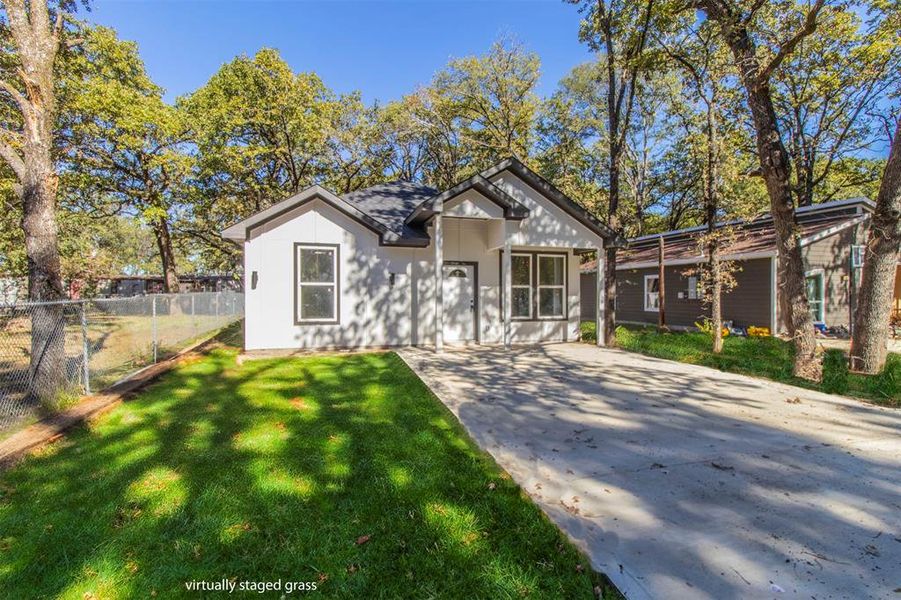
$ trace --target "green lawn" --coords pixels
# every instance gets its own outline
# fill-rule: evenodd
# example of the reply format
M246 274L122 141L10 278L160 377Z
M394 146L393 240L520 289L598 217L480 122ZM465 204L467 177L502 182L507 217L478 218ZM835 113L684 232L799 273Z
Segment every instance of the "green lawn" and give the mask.
M0 588L4 597L127 598L190 596L183 583L194 580L315 581L319 597L592 598L600 577L526 496L466 435L454 418L394 353L250 361L237 367L234 348L220 346L203 359L184 364L139 395L86 428L79 429L0 476Z
M842 351L835 349L826 351L824 358L824 378L819 385L792 376L792 344L778 338L729 336L724 339L724 350L718 355L711 352L711 338L703 332L681 332L659 333L655 327L619 327L617 329L616 344L623 349L657 357L716 368L725 371L757 376L826 392L859 397L890 406L901 407L901 355L890 354L884 372L877 376L867 376L848 372L846 359ZM582 322L582 340L593 342L596 338L595 322Z

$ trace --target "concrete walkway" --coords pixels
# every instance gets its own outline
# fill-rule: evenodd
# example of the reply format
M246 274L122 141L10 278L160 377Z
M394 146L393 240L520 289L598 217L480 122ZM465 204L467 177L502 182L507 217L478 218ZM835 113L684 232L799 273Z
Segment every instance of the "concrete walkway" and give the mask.
M629 598L898 598L901 585L901 412L765 381L583 344L555 344L506 352L498 348L473 348L436 354L425 349L404 349L400 354L469 430L472 435L577 543Z

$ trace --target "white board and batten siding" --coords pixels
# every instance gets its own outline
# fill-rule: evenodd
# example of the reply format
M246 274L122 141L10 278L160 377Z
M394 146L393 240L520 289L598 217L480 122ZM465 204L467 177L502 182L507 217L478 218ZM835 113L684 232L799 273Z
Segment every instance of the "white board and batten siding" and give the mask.
M413 343L412 333L417 317L434 319L434 313L421 306L414 313L411 302L416 296L418 303L434 306L433 280L429 275L423 282L423 274L429 273L428 249L414 249L380 246L378 236L348 216L319 200L314 200L253 230L245 244L246 302L246 349L252 349L402 346ZM336 244L339 248L338 322L333 324L296 324L295 299L294 253L296 244ZM256 289L251 289L251 273L258 273ZM415 295L411 293L413 285L421 287ZM390 279L395 274L393 287Z
M244 246L246 304L245 345L249 349L388 347L410 345L431 345L435 338L435 284L432 248L409 248L381 246L377 235L347 215L317 198L251 230ZM478 266L479 325L478 340L483 343L502 343L500 257L504 237L509 235L515 250L560 252L566 254L566 320L512 321L513 343L573 340L578 336L580 316L579 258L572 249L602 246L602 239L511 173L503 172L491 180L530 209L530 216L522 221L501 221L497 206L472 190L448 205L444 222L444 260L475 262ZM338 297L338 323L297 324L295 310L295 244L338 245ZM257 272L255 289L252 285L252 273Z

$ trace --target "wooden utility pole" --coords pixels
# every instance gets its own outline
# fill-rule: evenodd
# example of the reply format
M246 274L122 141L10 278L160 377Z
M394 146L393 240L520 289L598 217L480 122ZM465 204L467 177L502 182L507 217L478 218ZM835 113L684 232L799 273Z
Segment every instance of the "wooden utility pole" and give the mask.
M658 253L658 305L659 309L658 316L658 328L662 330L666 328L665 307L665 265L664 261L665 243L663 235L659 236Z

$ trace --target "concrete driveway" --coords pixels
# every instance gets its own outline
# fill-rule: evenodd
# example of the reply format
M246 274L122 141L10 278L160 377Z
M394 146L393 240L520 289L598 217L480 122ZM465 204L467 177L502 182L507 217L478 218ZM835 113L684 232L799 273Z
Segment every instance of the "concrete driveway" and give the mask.
M486 449L572 538L629 598L899 598L901 585L901 412L765 381L583 344L553 344L507 352L498 348L472 348L436 354L424 349L404 349L400 354Z

